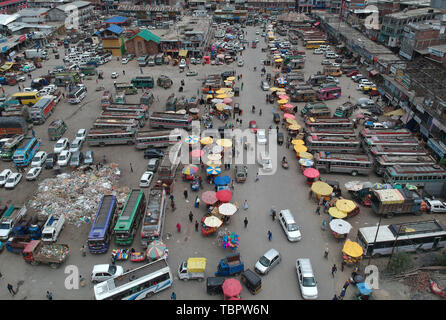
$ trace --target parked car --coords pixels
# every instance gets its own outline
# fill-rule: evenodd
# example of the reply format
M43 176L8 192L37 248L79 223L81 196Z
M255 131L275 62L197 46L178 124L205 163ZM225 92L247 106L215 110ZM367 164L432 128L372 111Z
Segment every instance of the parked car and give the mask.
M359 74L358 70L354 70L346 74L347 76L351 77L355 76Z
M122 64L127 64L130 60L127 58L122 58L121 62L122 60Z
M244 65L244 60L240 59L239 59L237 63L238 68L239 67L243 67Z
M116 72L112 72L111 77L113 79L115 79L119 77L119 74Z
M60 138L56 143L53 150L54 152L54 153L58 154L60 153L69 146L69 142L67 138Z
M79 139L83 141L85 140L87 133L86 129L79 129L76 134L76 139Z
M261 89L264 91L268 91L270 89L269 85L267 81L262 81L261 84Z
M149 171L145 171L141 177L139 186L142 187L149 187L154 175L153 172Z
M93 151L89 150L87 150L85 154L84 163L84 164L89 165L95 164L94 163L94 155Z
M340 67L340 64L338 63L332 63L330 64L334 67Z
M324 51L320 49L316 49L312 52L315 54L323 54L324 52Z
M339 83L339 79L336 77L331 76L327 76L326 78L326 82L333 82L337 84Z
M156 149L149 148L144 151L144 157L145 159L154 158L162 158L164 156L164 152L160 150Z
M45 161L45 168L48 169L52 169L56 163L57 161L57 154L55 153L50 153L49 155L48 153L47 159Z
M296 259L296 270L301 294L304 299L317 299L318 296L317 283L315 279L311 264L310 259L302 258Z
M276 250L274 249L270 249L261 257L259 259L255 265L255 271L258 273L262 274L266 274L275 266L281 261L281 257L280 253Z
M38 166L40 167L32 167L28 172L26 175L26 180L30 181L33 180L37 179L37 178L41 172L42 171L42 167Z
M0 187L1 187L5 185L10 175L13 173L12 170L8 169L4 169L0 174Z
M107 280L113 277L117 277L121 276L124 272L123 268L124 267L107 264L102 264L98 265L95 265L91 274L91 282L96 283L102 282Z
M152 172L156 172L157 169L159 164L159 159L155 158L153 158L148 161L147 170Z
M427 212L432 213L446 213L446 202L441 201L439 200L427 198L425 198L424 201L426 202L427 208Z
M325 59L321 61L321 65L331 65L331 62L328 60Z
M83 157L84 159L83 153L79 151L75 151L77 152L73 152L71 158L70 163L70 167L76 168L80 166L83 162Z
M20 173L11 173L6 181L5 186L6 189L11 189L15 188L15 186L19 183L22 178L22 174Z
M82 149L83 140L76 138L75 138L72 142L70 146L69 151L72 153L79 151L80 151L81 147Z
M187 72L186 75L187 76L194 76L198 75L198 72L193 70L191 70Z
M39 151L33 158L31 163L31 167L42 167L45 162L47 158L48 154L44 151Z
M57 162L57 165L61 166L59 167L66 166L67 166L71 157L71 152L67 150L63 150L59 155Z

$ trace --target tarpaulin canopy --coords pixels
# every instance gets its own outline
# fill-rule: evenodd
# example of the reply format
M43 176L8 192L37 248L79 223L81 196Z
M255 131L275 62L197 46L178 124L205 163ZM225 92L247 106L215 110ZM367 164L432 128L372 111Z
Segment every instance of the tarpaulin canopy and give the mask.
M300 159L299 162L299 164L305 167L309 167L313 166L314 162L313 160L309 159Z
M288 102L288 100L286 99L281 99L277 101L279 104L287 104Z
M201 199L205 204L210 205L211 205L217 202L218 200L216 196L216 192L214 191L207 191L202 193Z
M283 119L289 119L287 118L295 119L295 116L294 115L289 113L285 113L283 117L285 118Z
M385 113L384 116L389 116L387 117L394 116L402 116L406 113L404 109L400 108L399 109L389 112Z
M386 189L384 190L379 190L373 191L383 204L402 204L404 201L404 197L399 190L395 189Z
M187 270L192 273L201 273L205 271L206 265L206 258L204 258L192 257L187 260Z
M188 53L188 50L179 50L179 56L182 57L186 57Z
M315 194L322 196L328 196L332 194L333 190L333 189L331 186L324 182L320 181L317 181L312 184L311 189Z
M279 95L279 99L283 99L288 100L290 99L289 96L285 95Z
M208 160L213 161L217 161L221 159L222 158L221 154L217 154L218 153L214 154L210 154L207 156Z
M359 244L348 239L347 239L342 250L342 252L351 257L356 258L361 257L363 254L363 249Z
M292 118L284 118L286 119L286 123L291 124L298 124L296 120Z
M225 148L233 146L232 145L232 141L229 139L220 139L216 141L217 145L221 146Z

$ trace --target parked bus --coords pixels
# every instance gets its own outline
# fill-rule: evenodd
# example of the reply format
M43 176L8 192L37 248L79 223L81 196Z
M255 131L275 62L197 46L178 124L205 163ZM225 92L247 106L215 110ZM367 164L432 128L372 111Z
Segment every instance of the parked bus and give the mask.
M323 136L311 135L306 138L307 142L306 146L310 152L319 151L325 151L337 153L361 153L361 143L355 138L340 136Z
M116 245L124 245L128 246L132 244L135 235L143 214L146 207L146 199L143 190L137 189L133 189L129 194L119 217L116 223L114 230L114 237Z
M328 106L324 103L320 102L317 102L313 103L306 103L304 107L300 110L301 116L306 116L309 111L315 109L326 109L327 107Z
M160 53L156 55L155 58L155 64L158 65L162 65L164 62L164 54L162 53Z
M386 169L397 165L404 166L425 166L434 165L438 162L430 155L420 156L398 156L384 155L380 155L375 158L375 172L379 175L383 175Z
M149 112L149 108L147 105L141 104L112 104L109 106L105 107L106 112L107 111L116 112L137 113L143 113L145 118L145 119L149 119L150 114Z
M55 106L56 104L55 97L50 95L45 95L47 96L44 96L31 107L29 113L31 121L32 119L33 124L40 124L44 123L49 116L54 112Z
M121 276L112 278L108 280L95 285L94 290L96 300L139 300L168 288L173 284L173 278L170 269L165 258L163 258L150 263L149 263L137 268L127 271Z
M319 170L322 173L348 173L355 176L359 174L365 175L369 175L373 170L373 164L368 155L363 153L357 154L351 154L324 152L319 152L315 154L314 160L315 168Z
M312 102L316 100L316 91L312 89L308 89L304 90L296 90L292 92L291 97L291 101L294 102Z
M142 55L144 56L139 56L137 59L138 66L143 67L147 65L149 57L149 55Z
M307 115L306 115L307 117L320 118L328 118L331 116L331 112L329 108L328 107L326 108L312 109L308 111Z
M327 76L325 75L313 75L309 78L308 82L313 86L319 86L326 81Z
M97 118L93 124L94 129L95 128L118 128L130 130L135 129L138 127L138 121L134 119L128 119L126 120L114 118L107 118L105 119Z
M367 137L363 139L364 143L364 146L370 147L379 145L384 146L391 146L396 145L402 147L408 147L406 146L412 147L419 146L420 142L416 138L412 137L401 137L373 136L371 137Z
M135 142L137 149L145 149L149 147L154 148L159 148L166 147L177 142L181 139L181 132L174 130L170 131L164 130L165 131L153 130L147 131L139 131L136 133Z
M341 96L342 89L339 87L331 87L329 88L321 88L317 90L317 94L316 96L318 100L322 101L327 100L331 100L340 98Z
M181 128L187 130L191 130L192 122L191 118L187 115L176 114L159 112L154 112L149 116L150 124L151 128Z
M68 100L70 104L77 104L81 102L85 97L87 92L87 90L85 86L75 86L69 93L69 100Z
M40 147L40 144L37 138L33 137L27 137L23 139L21 146L23 146L24 147L17 148L13 155L13 160L14 164L18 167L24 167L28 166L34 156L38 151Z
M161 188L152 188L149 194L147 206L143 219L141 230L141 242L143 247L146 248L149 243L155 240L162 240L166 206L165 208L166 194L165 189Z
M390 167L386 169L384 175L384 179L386 183L395 184L409 184L414 185L418 187L422 187L428 183L446 183L446 170L439 165L425 166L407 166L395 165L397 166Z
M312 127L315 128L353 128L353 122L351 121L347 118L335 118L317 119L309 117L305 122L306 126L310 128Z
M414 156L423 156L428 155L428 154L427 150L419 145L417 146L404 146L396 145L388 146L376 145L378 146L373 146L370 148L370 152L375 156L383 155L400 156L407 156L405 155Z
M116 111L102 111L102 112L99 117L99 119L106 119L110 118L115 119L125 119L123 120L129 119L133 119L137 121L138 121L138 126L142 128L145 124L145 117L143 113L137 112L131 113Z
M311 127L307 129L307 133L310 135L327 136L336 136L353 137L357 137L356 133L355 133L354 129L342 128L339 129L335 128L323 128Z
M131 79L131 83L134 87L139 88L153 88L154 86L154 81L152 76L138 76L136 77Z
M115 89L118 92L124 92L124 94L129 95L133 95L138 93L138 91L136 87L132 84L128 83L116 83L115 85L114 83Z
M56 73L55 76L55 80L54 84L59 87L62 86L64 86L68 84L75 84L79 83L81 79L80 78L79 73L74 71L75 72L66 72Z
M129 145L134 143L135 135L135 130L131 130L121 129L118 128L114 129L100 128L102 129L90 129L87 136L87 142L89 146L101 146L110 145L127 144Z
M16 135L14 136L6 139L1 148L0 155L1 160L6 161L11 161L13 157L15 150L19 147L22 142L24 138L24 135Z
M412 133L407 129L396 129L398 130L390 129L379 130L366 128L360 131L360 135L362 138L366 138L374 136L393 137L404 137L404 138L412 136Z
M33 91L29 92L21 92L13 94L11 99L14 100L16 100L20 102L20 104L25 105L31 106L35 104L41 97L40 93L37 91Z
M341 67L340 67L342 71L342 73L349 73L353 71L358 70L358 66L354 65L351 65L341 64Z
M327 76L331 76L338 77L342 76L342 72L340 67L328 66L324 66L323 71L323 73Z
M117 206L117 200L115 196L111 195L104 195L101 200L98 207L97 212L90 231L88 238L88 246L90 253L105 253L108 251L109 247L110 238L112 234L115 219L114 219Z
M420 221L378 226L363 227L358 230L358 242L364 250L365 257L378 257L400 252L414 252L418 250L436 250L445 247L446 243L446 231L443 225L438 220L430 220L426 221Z
M322 40L316 40L310 41L312 40L308 41L307 41L305 45L307 49L316 49L320 47L321 45L325 45L326 43L326 41Z

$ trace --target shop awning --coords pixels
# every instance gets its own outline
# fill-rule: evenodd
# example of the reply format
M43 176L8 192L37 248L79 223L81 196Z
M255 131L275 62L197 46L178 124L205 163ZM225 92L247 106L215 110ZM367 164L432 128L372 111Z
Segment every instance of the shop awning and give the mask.
M179 52L179 56L182 57L186 57L188 53L188 50L180 50Z

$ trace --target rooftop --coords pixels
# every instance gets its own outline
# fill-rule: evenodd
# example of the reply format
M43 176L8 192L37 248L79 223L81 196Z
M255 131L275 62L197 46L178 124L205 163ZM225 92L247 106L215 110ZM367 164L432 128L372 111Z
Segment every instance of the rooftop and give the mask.
M428 8L423 8L419 9L409 10L405 12L404 11L390 14L389 14L385 16L393 18L398 19L405 19L419 16L431 13L441 13L441 11L436 9Z
M76 1L62 5L57 6L56 8L61 10L64 11L72 6L74 6L78 8L82 8L88 6L92 4L91 2L83 1Z
M179 7L169 6L160 6L140 5L136 5L122 4L120 5L119 5L117 10L120 11L128 11L135 12L139 11L148 12L146 11L155 12L173 12L180 13L183 9Z
M21 16L17 13L15 14L10 15L4 14L0 14L0 25L7 25L12 22L18 19Z
M110 18L104 21L104 23L109 24L120 24L125 22L129 19L127 17L117 16Z
M446 53L446 44L441 45L432 46L428 47L431 48L431 49L445 53Z
M111 25L107 28L105 29L112 32L118 35L120 35L124 30L124 29L114 24Z
M147 41L151 41L155 42L159 44L161 39L157 36L151 32L145 29L144 29L129 39L130 40L138 36L146 40Z
M49 10L48 8L26 8L28 9L23 9L18 12L18 14L22 17L33 17L46 14Z

